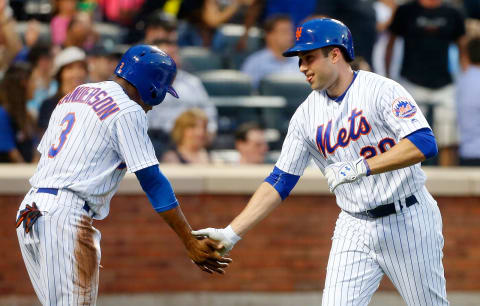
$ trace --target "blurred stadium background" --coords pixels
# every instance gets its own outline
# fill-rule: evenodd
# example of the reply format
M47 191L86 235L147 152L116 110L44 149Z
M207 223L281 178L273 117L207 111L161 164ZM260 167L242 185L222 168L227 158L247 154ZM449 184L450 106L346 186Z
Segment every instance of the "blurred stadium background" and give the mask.
M296 63L288 63L261 52L269 49L272 54L294 41L294 26L313 16L331 16L343 20L353 31L358 59L353 68L369 70L386 75L384 60L389 34L388 28L397 7L409 1L381 0L301 0L255 0L0 0L0 173L0 305L38 305L20 254L14 228L14 216L38 160L35 150L56 101L63 91L82 82L108 80L119 57L130 45L141 42L157 45L175 58L181 70L174 85L182 98L179 104L166 102L149 115L150 133L163 171L172 182L186 215L193 227L223 227L241 210L256 187L271 170L281 148L291 114L311 91ZM339 211L322 175L311 167L286 202L242 241L231 254L234 261L225 276L210 276L199 271L187 259L177 238L154 213L133 175L126 177L112 203L110 217L94 224L102 233L102 268L100 274L99 305L196 305L200 306L287 305L320 305L331 235ZM427 186L438 202L443 216L445 241L444 260L449 295L452 305L480 305L480 167L480 147L473 153L463 148L463 138L479 144L479 129L461 129L464 122L480 122L479 101L469 110L456 95L451 102L451 112L458 113L459 138L443 147L441 157L425 163ZM475 0L439 1L458 10L465 19L465 31L461 41L450 43L447 61L452 86L476 88L471 84L461 84L463 71L473 64L464 53L468 43L480 36L480 0ZM191 108L202 109L205 118L205 135L196 145L194 153L208 153L207 160L190 160L187 166L163 157L166 152L182 148L186 143L175 143L169 135L175 127L175 119ZM384 277L380 290L373 298L371 305L405 305L391 283ZM392 78L401 81L403 40L397 37L389 70ZM435 128L436 101L420 101L430 123ZM78 64L78 74L70 77L64 72ZM247 133L251 130L260 131L253 141ZM287 31L276 25L286 20Z

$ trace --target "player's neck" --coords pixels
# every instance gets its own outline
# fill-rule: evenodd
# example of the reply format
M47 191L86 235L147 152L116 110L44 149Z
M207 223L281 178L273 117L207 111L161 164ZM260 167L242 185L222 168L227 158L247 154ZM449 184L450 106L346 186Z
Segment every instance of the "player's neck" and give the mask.
M349 68L348 69L344 69L340 72L338 77L336 81L326 90L329 97L334 98L336 98L342 95L349 87L354 77L353 69Z
M114 77L113 81L120 85L129 98L134 101L138 103L140 97L136 88L127 81L119 77Z

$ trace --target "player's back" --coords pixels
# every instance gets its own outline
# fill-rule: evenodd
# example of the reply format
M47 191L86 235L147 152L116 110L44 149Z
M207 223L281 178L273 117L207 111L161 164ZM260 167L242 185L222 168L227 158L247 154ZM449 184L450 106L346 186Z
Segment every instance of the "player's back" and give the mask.
M131 128L122 121L122 126L118 126L117 119L122 116L140 117L140 121L146 121L146 115L142 108L128 97L120 86L112 81L86 84L79 86L60 100L51 116L48 127L38 147L41 157L37 170L30 182L33 187L64 188L74 191L92 203L104 204L109 201L118 186L119 182L126 172L123 155L118 145L119 134L126 134L131 132ZM133 119L132 124L138 120Z

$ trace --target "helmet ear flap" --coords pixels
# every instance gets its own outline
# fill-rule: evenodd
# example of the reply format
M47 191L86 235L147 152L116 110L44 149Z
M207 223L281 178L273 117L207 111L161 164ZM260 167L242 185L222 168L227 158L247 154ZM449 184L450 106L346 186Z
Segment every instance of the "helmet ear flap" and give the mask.
M168 89L160 90L155 87L153 85L150 90L150 101L161 101L155 104L151 102L149 104L153 105L157 105L162 103L166 95Z

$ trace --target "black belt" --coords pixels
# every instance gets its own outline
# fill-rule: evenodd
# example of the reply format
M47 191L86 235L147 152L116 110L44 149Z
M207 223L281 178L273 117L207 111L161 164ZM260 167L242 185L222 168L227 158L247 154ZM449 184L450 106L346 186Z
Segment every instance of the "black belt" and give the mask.
M359 214L365 215L372 218L379 218L387 216L396 213L395 204L393 203L388 203L390 204L381 205L373 209L362 212ZM405 203L406 207L410 207L418 202L415 196L411 195L405 199ZM401 203L400 204L400 209L404 209Z
M46 193L54 195L57 195L58 193L58 189L56 188L38 188L37 191L37 193ZM86 201L83 207L82 207L86 212L90 212L90 208L87 202Z

